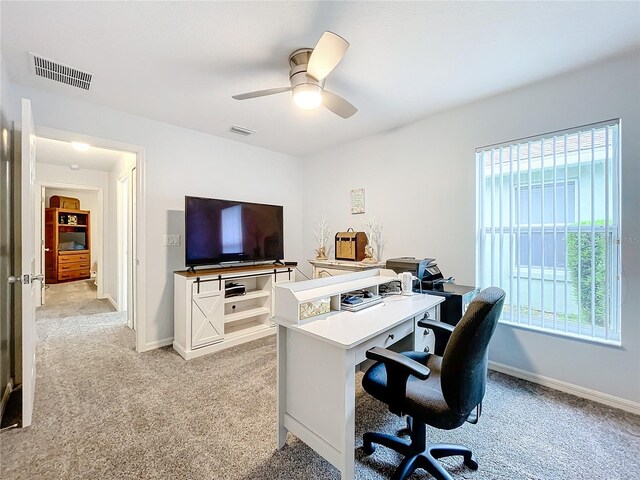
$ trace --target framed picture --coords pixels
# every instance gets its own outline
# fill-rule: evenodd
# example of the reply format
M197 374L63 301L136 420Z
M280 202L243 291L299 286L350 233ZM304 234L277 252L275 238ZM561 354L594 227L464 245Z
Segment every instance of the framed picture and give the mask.
M358 189L352 189L350 193L351 205L351 214L361 214L365 213L365 190L362 188Z

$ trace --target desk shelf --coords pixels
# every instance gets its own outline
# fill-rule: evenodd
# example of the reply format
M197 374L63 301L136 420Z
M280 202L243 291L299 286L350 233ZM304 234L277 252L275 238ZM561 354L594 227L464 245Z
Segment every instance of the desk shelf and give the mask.
M276 314L278 318L292 324L303 324L318 318L318 317L301 318L302 311L308 310L307 306L323 301L329 300L331 311L340 311L341 295L357 290L367 290L376 295L379 295L379 285L385 284L397 279L397 274L391 270L381 269L370 270L332 277L327 277L291 284L276 286L275 295L278 308Z

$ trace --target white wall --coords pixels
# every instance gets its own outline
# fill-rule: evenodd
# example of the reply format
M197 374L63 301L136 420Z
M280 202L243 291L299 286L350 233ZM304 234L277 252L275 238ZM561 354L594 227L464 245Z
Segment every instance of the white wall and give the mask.
M146 265L141 266L146 273L146 284L139 287L145 290L146 330L144 334L148 347L170 342L173 336L173 270L184 269L184 246L168 247L162 245L163 234L176 233L184 235L184 195L191 195L284 205L286 260L302 260L302 205L300 160L291 156L250 146L100 106L44 92L13 83L11 101L12 118L18 118L20 97L31 98L36 127L54 128L141 146L145 149L146 171L146 241L145 245Z
M3 57L0 54L0 109L5 113L7 120L15 120L8 112L10 104L11 93L10 92L11 83L9 77Z
M475 284L475 151L477 147L614 118L622 118L622 226L624 241L622 248L623 277L622 320L623 347L618 349L500 325L492 342L490 356L492 361L640 403L640 270L640 132L640 58L636 55L618 59L442 113L393 131L357 141L305 159L304 189L304 255L309 259L314 251L313 220L325 211L332 230L362 229L362 220L372 214L382 226L387 242L383 258L403 255L436 257L445 275L454 275L460 284ZM350 215L349 190L364 187L367 215Z
M89 190L66 189L58 188L45 188L45 207L50 207L50 198L55 195L76 198L80 201L80 209L90 211L90 228L91 268L93 272L93 268L94 262L98 262L103 249L102 240L103 231L99 208L98 192Z

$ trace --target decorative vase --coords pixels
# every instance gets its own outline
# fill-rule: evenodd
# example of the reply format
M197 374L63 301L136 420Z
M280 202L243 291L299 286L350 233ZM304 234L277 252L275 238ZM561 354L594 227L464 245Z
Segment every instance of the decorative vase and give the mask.
M316 260L327 260L326 251L326 247L324 246L320 246L317 250L316 248L317 257L316 255Z
M361 261L364 263L377 263L377 259L376 259L374 254L373 247L369 244L365 246L365 258Z

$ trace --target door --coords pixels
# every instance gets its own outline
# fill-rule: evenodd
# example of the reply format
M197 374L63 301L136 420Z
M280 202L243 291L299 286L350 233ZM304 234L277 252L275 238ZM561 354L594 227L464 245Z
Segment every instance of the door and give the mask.
M14 327L13 323L14 313L12 298L17 287L16 280L13 276L15 272L14 255L14 219L13 215L14 199L14 186L13 129L11 123L0 113L0 130L2 130L0 152L0 277L1 281L0 286L0 420L11 390L15 371L15 366L12 348L14 336Z
M36 269L35 224L35 131L30 102L27 98L22 100L21 174L21 259L22 287L22 383L22 427L31 426L34 398L36 373L35 369L36 337L35 324L36 290L41 288L43 277L35 275Z
M204 292L198 293L194 288L192 293L191 344L191 348L196 348L208 345L223 340L224 336L223 294L219 291Z
M37 263L39 267L37 273L44 275L46 270L45 259L48 250L45 244L45 188L41 186L37 188L36 203L36 210L39 212L36 216L37 223L36 228L36 247L41 248L38 252ZM40 288L36 292L36 306L40 306L45 304L45 281L40 281Z
M137 205L136 201L137 195L137 182L136 167L132 167L129 183L130 189L129 193L130 215L128 242L128 259L129 263L128 270L129 285L128 292L128 315L130 316L133 330L137 330L136 305L137 295L136 291L137 287L137 227Z

